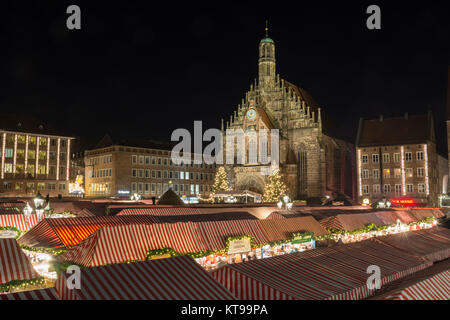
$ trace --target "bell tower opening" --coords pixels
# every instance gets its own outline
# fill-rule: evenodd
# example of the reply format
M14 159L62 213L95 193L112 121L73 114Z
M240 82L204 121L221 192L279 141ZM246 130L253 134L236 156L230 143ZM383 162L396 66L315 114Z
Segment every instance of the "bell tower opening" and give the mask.
M258 61L259 69L258 67L259 75L259 85L262 87L272 86L275 82L276 72L275 49L274 41L268 36L268 29L267 22L266 20L265 37L260 41L259 48L259 63Z

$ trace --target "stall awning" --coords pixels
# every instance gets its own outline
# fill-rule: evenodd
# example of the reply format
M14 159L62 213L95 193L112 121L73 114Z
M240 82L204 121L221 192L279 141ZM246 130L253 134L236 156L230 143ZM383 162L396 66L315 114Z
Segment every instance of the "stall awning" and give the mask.
M12 281L25 280L30 280L39 278L39 274L35 271L30 262L22 250L17 243L15 239L0 239L0 284L6 284Z
M85 268L81 269L82 289L69 290L66 286L66 274L60 274L55 287L61 299L94 300L231 300L235 297L216 281L191 258L186 256L126 264L117 264L101 267Z
M259 220L228 220L224 221L204 221L195 223L199 226L206 244L209 250L222 250L226 248L226 242L229 237L250 235L256 244L261 244L269 242L267 237L261 225Z
M428 278L422 280L414 284L395 292L388 296L382 300L450 300L450 270L445 271L437 274Z
M450 230L448 229L437 227L434 228L408 232L381 237L376 238L375 240L387 246L401 250L417 257L423 258L434 262L446 259L450 256Z
M79 243L97 230L104 226L116 225L134 223L150 224L155 222L151 216L124 216L120 217L87 217L65 218L48 218L41 221L18 240L19 244L31 247L53 249L69 248Z
M116 216L129 215L149 215L162 216L185 215L197 215L203 213L197 208L175 207L154 207L150 208L127 208L120 211Z
M13 227L18 229L22 231L27 231L38 222L37 215L33 213L30 217L28 224L26 223L25 216L22 212L18 214L0 214L0 227Z
M315 236L319 236L324 235L329 233L324 227L311 216L307 216L305 217L301 217L286 219L277 219L261 220L260 222L264 230L268 237L269 242L276 241L289 240L292 236L293 233L304 232L313 232Z
M0 300L59 300L59 298L55 289L53 288L46 288L46 289L26 291L7 294L0 294Z
M239 299L363 299L375 293L375 289L368 289L367 282L367 267L376 264L381 268L382 283L387 283L394 280L430 266L432 262L427 262L395 249L369 241L364 241L359 243L328 248L322 248L263 259L246 263L227 265L214 271L212 275Z

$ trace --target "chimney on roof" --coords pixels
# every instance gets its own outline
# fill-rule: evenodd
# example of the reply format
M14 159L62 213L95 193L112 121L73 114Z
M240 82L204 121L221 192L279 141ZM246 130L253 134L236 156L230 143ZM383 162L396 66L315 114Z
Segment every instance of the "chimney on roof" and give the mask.
M408 114L406 111L404 115L405 120L408 120Z
M379 121L382 122L383 122L383 115L380 115Z

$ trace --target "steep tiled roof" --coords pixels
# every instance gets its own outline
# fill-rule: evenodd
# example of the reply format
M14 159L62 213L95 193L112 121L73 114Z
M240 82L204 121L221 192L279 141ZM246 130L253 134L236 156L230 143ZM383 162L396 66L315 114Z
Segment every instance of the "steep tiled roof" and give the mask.
M374 120L361 120L356 143L357 146L365 146L388 145L415 143L423 143L427 141L431 141L435 142L434 129L432 117L431 113L424 115L417 115L405 117L399 117L384 119L382 118Z

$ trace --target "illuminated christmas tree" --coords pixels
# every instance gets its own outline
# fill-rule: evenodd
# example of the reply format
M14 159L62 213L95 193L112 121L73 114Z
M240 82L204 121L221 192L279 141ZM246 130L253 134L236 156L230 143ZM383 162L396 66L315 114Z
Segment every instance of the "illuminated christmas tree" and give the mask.
M268 177L269 181L266 185L264 190L263 201L266 202L278 202L281 198L287 194L287 187L283 181L282 182L282 177L278 170L276 170Z
M216 173L214 181L213 190L214 192L223 191L228 191L230 190L226 172L224 167L219 167Z

